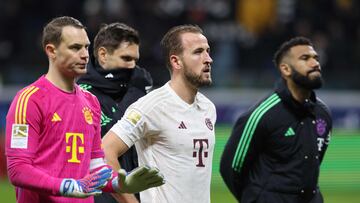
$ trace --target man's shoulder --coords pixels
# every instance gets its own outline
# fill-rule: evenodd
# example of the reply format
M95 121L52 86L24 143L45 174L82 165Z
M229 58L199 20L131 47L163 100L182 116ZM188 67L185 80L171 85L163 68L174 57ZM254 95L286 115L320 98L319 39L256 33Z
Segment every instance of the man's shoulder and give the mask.
M76 89L80 91L78 92L81 92L84 96L95 97L95 96L92 92L85 88L82 87L84 86L76 84Z
M11 105L8 112L9 115L13 114L16 117L25 119L25 111L26 112L33 114L32 110L37 109L41 109L44 105L44 98L48 93L43 85L39 81L35 81L35 82L19 90L12 101Z
M83 98L93 103L96 103L98 105L99 102L96 95L89 91L80 87L79 85L76 85L76 88L82 96Z
M326 114L330 117L331 117L331 113L330 109L327 104L318 97L316 97L316 101L319 108L320 106L320 110L321 108L325 113L326 111Z
M286 108L282 108L282 101L278 94L275 92L271 92L263 97L257 101L240 115L240 118L246 118L246 119L252 116L254 118L258 118L262 120L265 119L272 118L276 118L282 113L287 111L287 109Z
M25 100L43 99L43 97L49 93L48 89L39 79L39 80L38 80L27 86L18 91L16 96L15 99L23 99L21 100L27 99Z
M206 96L200 92L198 92L196 97L197 97L198 102L205 105L213 107L215 110L215 104Z
M197 95L198 99L202 101L212 103L212 102L207 96L200 92L198 92Z
M251 112L262 109L264 110L268 110L275 106L277 104L281 103L282 100L280 96L277 92L272 92L270 93L269 93L260 99L252 106L249 109Z
M150 107L154 107L160 105L169 98L170 98L170 95L168 91L162 85L162 87L155 89L139 99L133 104L137 106Z

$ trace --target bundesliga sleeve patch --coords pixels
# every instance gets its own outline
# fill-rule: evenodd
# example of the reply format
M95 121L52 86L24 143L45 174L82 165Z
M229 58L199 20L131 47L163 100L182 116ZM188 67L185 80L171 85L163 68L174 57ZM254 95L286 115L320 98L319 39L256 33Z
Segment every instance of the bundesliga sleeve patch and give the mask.
M29 128L28 124L14 124L12 125L11 144L11 148L15 148L26 149L28 146L28 132Z
M142 116L138 111L134 110L130 110L129 114L128 112L125 119L125 120L132 124L134 126L136 126L139 121L141 120Z

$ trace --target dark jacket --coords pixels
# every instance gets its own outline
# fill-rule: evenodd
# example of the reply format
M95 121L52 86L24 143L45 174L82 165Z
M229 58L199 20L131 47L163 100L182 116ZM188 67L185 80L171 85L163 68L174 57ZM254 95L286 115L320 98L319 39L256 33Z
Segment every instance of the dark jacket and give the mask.
M316 97L313 91L310 99L302 104L294 100L284 82L280 81L274 92L262 100L239 118L234 126L233 131L224 150L221 160L220 172L226 184L240 203L255 202L290 202L294 203L313 202L322 202L322 197L318 188L318 182L320 166L329 142L332 128L332 120L329 110L323 102Z
M120 120L128 106L147 93L152 87L152 79L150 73L144 69L137 66L133 69L122 68L113 70L105 70L98 65L96 61L92 57L92 59L87 68L87 74L79 78L77 82L82 88L91 92L97 97L100 103L102 112L101 115L101 136L104 136L118 120ZM133 146L119 158L119 163L126 171L130 171L138 166L137 154L136 151L135 146ZM106 197L97 197L96 202L108 202L111 200L97 200ZM109 194L106 198L111 198Z

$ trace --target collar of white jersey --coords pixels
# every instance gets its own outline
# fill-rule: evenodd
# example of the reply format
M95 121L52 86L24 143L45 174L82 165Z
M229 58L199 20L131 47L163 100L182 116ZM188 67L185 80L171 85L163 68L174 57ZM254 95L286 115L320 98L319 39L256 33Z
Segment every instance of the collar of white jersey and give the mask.
M164 85L167 90L173 95L176 100L177 100L185 106L189 108L191 108L197 106L201 107L199 100L199 98L198 98L200 93L198 91L195 97L194 102L191 104L189 104L182 99L174 90L170 85L170 81L169 81Z

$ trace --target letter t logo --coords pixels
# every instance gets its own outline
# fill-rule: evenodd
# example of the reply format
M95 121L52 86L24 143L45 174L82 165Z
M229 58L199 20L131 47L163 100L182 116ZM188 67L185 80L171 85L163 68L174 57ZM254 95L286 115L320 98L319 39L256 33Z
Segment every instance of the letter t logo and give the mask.
M208 157L208 153L207 150L209 146L208 145L208 139L194 139L193 142L195 152L194 150L193 153L193 157L198 157L198 164L195 166L200 167L205 167L204 163L203 162L203 156L204 158ZM203 145L207 144L206 145L206 146Z
M78 148L77 139L79 137L81 141L81 144L84 144L84 135L81 133L66 133L66 143L67 143L71 142L69 140L72 136L72 139L71 146L66 146L66 152L71 152L71 159L68 160L68 162L75 163L80 163L80 161L77 157L77 152L82 153L84 153L84 148L83 146L79 146Z

